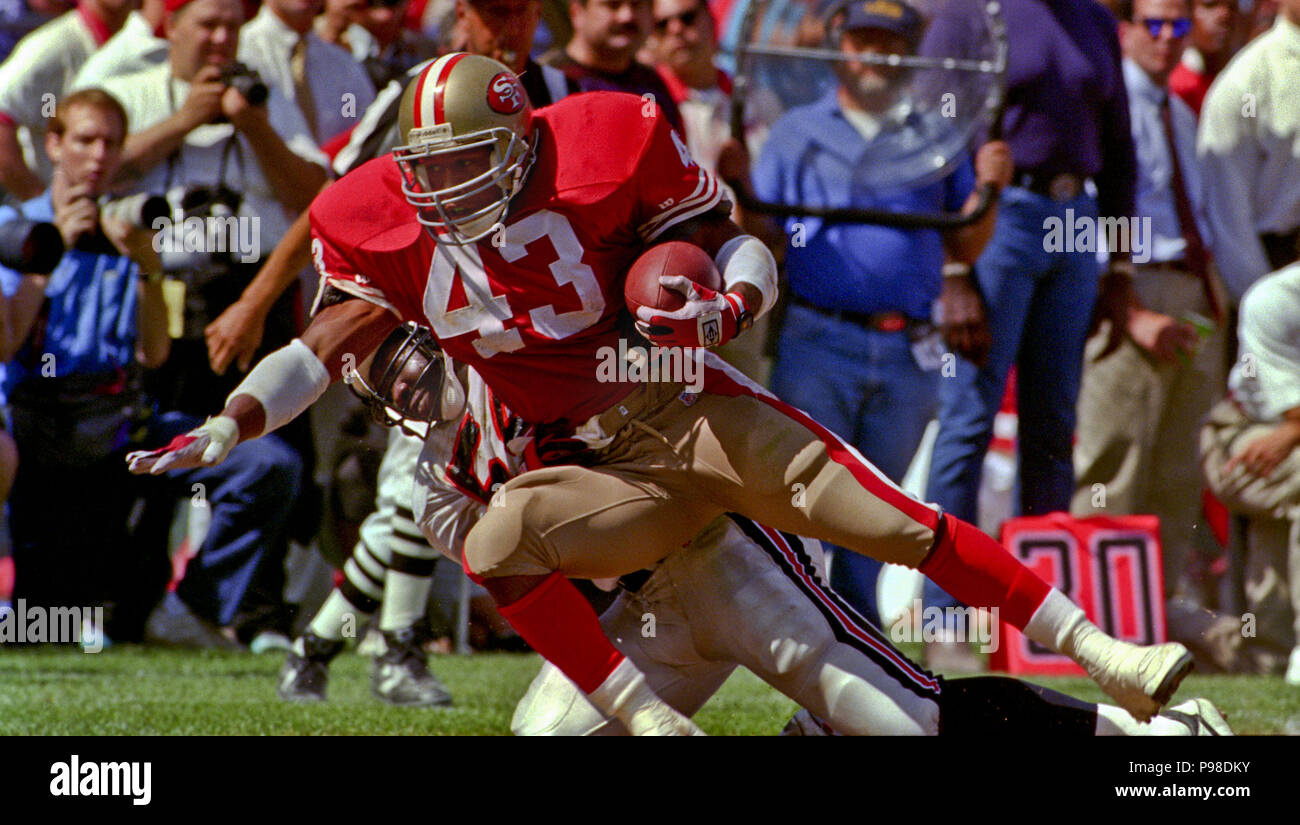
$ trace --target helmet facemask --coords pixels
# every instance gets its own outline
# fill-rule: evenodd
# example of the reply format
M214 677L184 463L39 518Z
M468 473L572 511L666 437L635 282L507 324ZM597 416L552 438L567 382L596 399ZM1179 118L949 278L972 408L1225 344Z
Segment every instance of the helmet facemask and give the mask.
M410 435L424 440L432 427L440 423L459 420L465 409L465 393L454 371L454 365L426 328L409 323L394 330L379 346L367 365L346 371L344 379L353 393L364 402L373 419L384 426L397 426Z
M481 55L454 54L441 57L408 83L399 111L399 131L405 143L393 151L400 170L405 199L416 208L417 218L440 243L468 244L483 240L504 222L511 199L521 190L536 153L531 106L521 82L506 66Z
M408 202L417 208L417 221L436 231L438 240L456 244L470 244L487 237L504 219L510 201L522 186L525 174L533 159L533 150L528 141L511 130L499 127L456 138L445 138L440 142L429 140L397 148L394 153L402 174L402 188ZM451 130L445 125L427 130Z

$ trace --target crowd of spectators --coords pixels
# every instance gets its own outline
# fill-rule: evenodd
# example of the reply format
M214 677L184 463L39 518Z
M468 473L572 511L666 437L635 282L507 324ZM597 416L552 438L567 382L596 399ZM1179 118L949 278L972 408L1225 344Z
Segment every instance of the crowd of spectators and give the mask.
M1170 616L1249 611L1263 629L1201 654L1218 667L1282 672L1300 684L1300 418L1299 287L1300 262L1300 0L1058 0L1003 0L1009 42L1006 99L996 139L974 142L942 178L888 190L865 183L883 122L910 74L847 59L790 111L731 140L732 57L720 52L750 4L688 0L269 0L83 0L74 9L32 0L0 23L37 27L0 63L0 185L11 205L1 218L54 222L68 250L50 274L0 270L8 434L0 434L0 495L8 491L17 599L113 604L111 636L139 639L181 618L232 645L291 636L283 571L291 547L338 528L320 491L337 463L318 446L335 437L326 425L303 422L259 443L256 465L228 469L253 481L177 476L166 489L129 484L120 455L179 422L213 412L255 358L295 336L313 276L306 267L304 210L321 187L384 145L403 81L440 52L469 48L522 70L528 93L542 101L598 89L652 96L700 161L744 193L811 206L958 212L975 208L979 186L1001 191L996 207L962 230L908 229L789 216L784 226L736 207L737 220L772 244L786 275L784 312L728 357L760 380L784 398L809 410L900 483L931 419L939 421L924 498L975 521L983 461L1011 372L1018 390L1019 513L1157 514ZM933 2L806 2L800 42L853 52L942 54L945 33L926 29ZM1150 226L1149 245L1056 249L1045 240L1049 223L1066 218ZM168 199L161 255L126 221L103 216L105 200L139 192ZM167 568L168 529L188 483L202 488L211 518L187 520L194 556L187 570ZM1206 585L1225 553L1206 526L1217 498L1243 525L1225 556L1244 585L1239 595ZM874 619L876 568L859 555L832 566L836 587ZM186 217L228 233L190 244ZM261 512L257 485L273 485L284 512ZM64 472L84 440L88 470ZM179 583L164 599L164 567ZM746 116L765 103L752 89Z

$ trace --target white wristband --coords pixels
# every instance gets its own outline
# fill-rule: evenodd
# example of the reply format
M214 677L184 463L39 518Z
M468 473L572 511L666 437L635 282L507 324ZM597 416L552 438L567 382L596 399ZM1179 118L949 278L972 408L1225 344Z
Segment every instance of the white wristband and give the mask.
M263 434L268 433L287 423L305 410L323 394L330 384L329 372L315 354L299 339L294 339L290 344L264 357L227 399L227 406L237 395L248 395L258 400L264 409L266 421Z
M760 306L750 308L755 318L760 317L775 304L777 296L777 265L771 252L759 239L751 235L741 235L724 242L715 259L722 276L726 291L731 291L738 283L748 283L758 290L762 298Z

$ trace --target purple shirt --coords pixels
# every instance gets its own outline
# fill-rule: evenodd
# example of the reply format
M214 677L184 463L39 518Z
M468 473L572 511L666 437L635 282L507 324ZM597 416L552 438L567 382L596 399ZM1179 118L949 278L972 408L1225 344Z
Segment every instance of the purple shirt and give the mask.
M684 134L683 119L666 85L655 70L634 61L624 73L610 74L578 63L561 50L543 59L548 64L559 69L584 92L597 91L610 91L630 93L640 96L651 94L668 119L671 126L680 134Z
M1136 166L1115 18L1096 0L1002 0L1002 14L1008 37L1007 93L1002 136L1010 145L1018 176L1026 172L1050 176L1066 172L1093 178L1099 191L1099 211L1102 216L1133 216ZM922 53L944 54L944 43L959 42L969 35L969 28L941 26L941 17L927 34Z

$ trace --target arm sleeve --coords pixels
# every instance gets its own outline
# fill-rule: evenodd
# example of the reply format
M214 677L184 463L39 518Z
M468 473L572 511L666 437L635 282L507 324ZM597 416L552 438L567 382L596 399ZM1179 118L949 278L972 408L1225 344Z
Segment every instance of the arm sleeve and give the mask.
M1241 349L1255 356L1258 412L1263 420L1275 420L1287 411L1300 406L1300 267L1292 267L1268 278L1251 289L1242 302Z
M1205 217L1210 229L1210 242L1223 281L1234 299L1240 300L1249 286L1272 269L1257 233L1252 193L1262 169L1262 158L1252 131L1258 120L1241 116L1242 92L1235 84L1215 83L1204 101L1198 133L1197 150Z
M1102 167L1095 179L1098 190L1098 216L1127 218L1134 215L1137 174L1136 151L1132 136L1127 91L1124 83L1118 39L1109 13L1101 10L1107 21L1105 28L1109 61L1114 85L1110 96L1101 106L1100 138L1102 157Z
M16 49L0 66L0 113L17 125L30 127L42 121L43 94L61 94L60 84L52 81L53 76L49 70L49 57L40 46L43 41L28 37L19 43Z
M975 175L973 158L968 157L944 180L944 210L948 212L959 212L963 207L966 200L975 188Z
M312 233L311 248L313 265L320 277L318 291L311 310L312 316L318 311L327 287L331 287L345 293L384 307L401 318L401 314L390 301L384 292L359 271L362 266L353 263L361 254L331 237L326 221L318 217L314 204L311 214Z
M716 208L722 200L722 191L715 177L692 158L684 140L669 124L665 115L659 110L654 118L649 138L641 152L635 172L635 222L638 234L649 243L673 225Z

